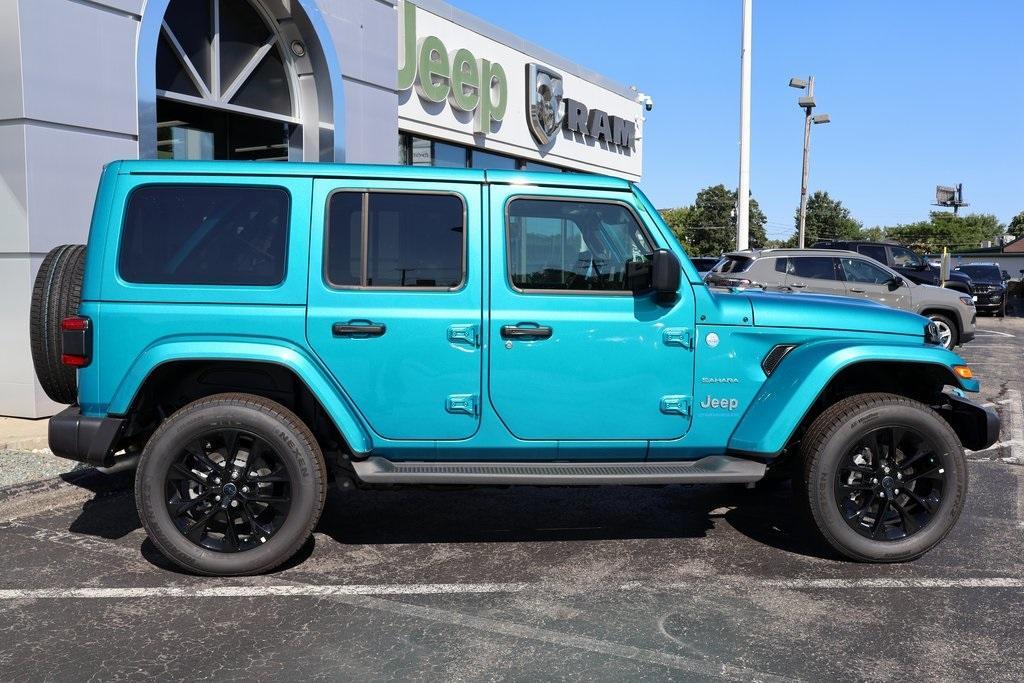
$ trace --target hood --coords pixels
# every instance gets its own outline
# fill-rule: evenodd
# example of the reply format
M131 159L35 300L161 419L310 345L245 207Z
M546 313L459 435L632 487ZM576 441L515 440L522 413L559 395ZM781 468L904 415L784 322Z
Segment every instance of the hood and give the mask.
M928 321L919 315L887 307L872 301L836 296L795 293L783 293L750 291L747 295L752 307L754 324L758 326L823 329L909 335L922 339Z

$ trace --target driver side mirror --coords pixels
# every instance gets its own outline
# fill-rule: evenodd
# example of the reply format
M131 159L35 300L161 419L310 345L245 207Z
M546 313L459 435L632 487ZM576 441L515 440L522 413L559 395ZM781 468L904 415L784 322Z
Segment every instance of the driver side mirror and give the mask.
M626 282L629 289L635 293L651 290L655 292L660 301L673 301L677 296L681 281L681 266L677 257L670 251L666 249L658 249L652 252L649 261L639 262L627 262L626 267Z
M893 291L905 285L903 278L897 276L893 276L888 283L888 287L890 291Z

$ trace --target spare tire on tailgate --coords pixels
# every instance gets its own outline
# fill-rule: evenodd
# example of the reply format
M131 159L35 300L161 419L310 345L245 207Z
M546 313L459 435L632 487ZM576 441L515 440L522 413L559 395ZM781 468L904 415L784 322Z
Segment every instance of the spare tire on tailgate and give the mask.
M37 274L31 299L30 329L31 351L36 375L46 394L57 403L70 404L76 402L77 395L76 369L62 364L62 320L66 317L77 314L80 306L85 254L85 245L63 245L51 250L44 259Z

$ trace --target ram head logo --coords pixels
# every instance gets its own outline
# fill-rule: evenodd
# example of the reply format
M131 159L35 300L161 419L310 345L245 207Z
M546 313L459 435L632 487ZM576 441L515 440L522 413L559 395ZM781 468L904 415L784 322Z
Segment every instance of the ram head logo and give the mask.
M540 145L546 145L552 140L561 126L564 117L563 104L563 81L561 75L541 65L530 63L527 67L528 122L531 132Z

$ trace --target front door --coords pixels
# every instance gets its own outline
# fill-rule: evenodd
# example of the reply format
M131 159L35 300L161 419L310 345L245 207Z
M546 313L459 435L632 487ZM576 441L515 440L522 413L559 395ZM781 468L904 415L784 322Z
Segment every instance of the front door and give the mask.
M480 412L481 364L480 335L482 296L480 185L468 183L462 186L383 181L318 180L314 181L306 339L377 435L392 440L444 440L468 438L477 430Z
M692 293L685 285L677 302L659 303L652 292L635 295L625 287L624 276L627 262L647 259L655 244L629 192L615 198L576 189L572 197L560 196L557 189L532 188L528 197L514 186L491 185L490 217L491 317L489 325L490 400L499 418L512 435L527 440L592 441L672 439L682 436L689 427L688 403L693 389L693 355L689 341L695 319Z
M906 310L912 310L910 290L907 286L892 286L893 274L878 266L868 259L852 257L843 257L839 259L846 283L848 296L872 300L889 306Z

